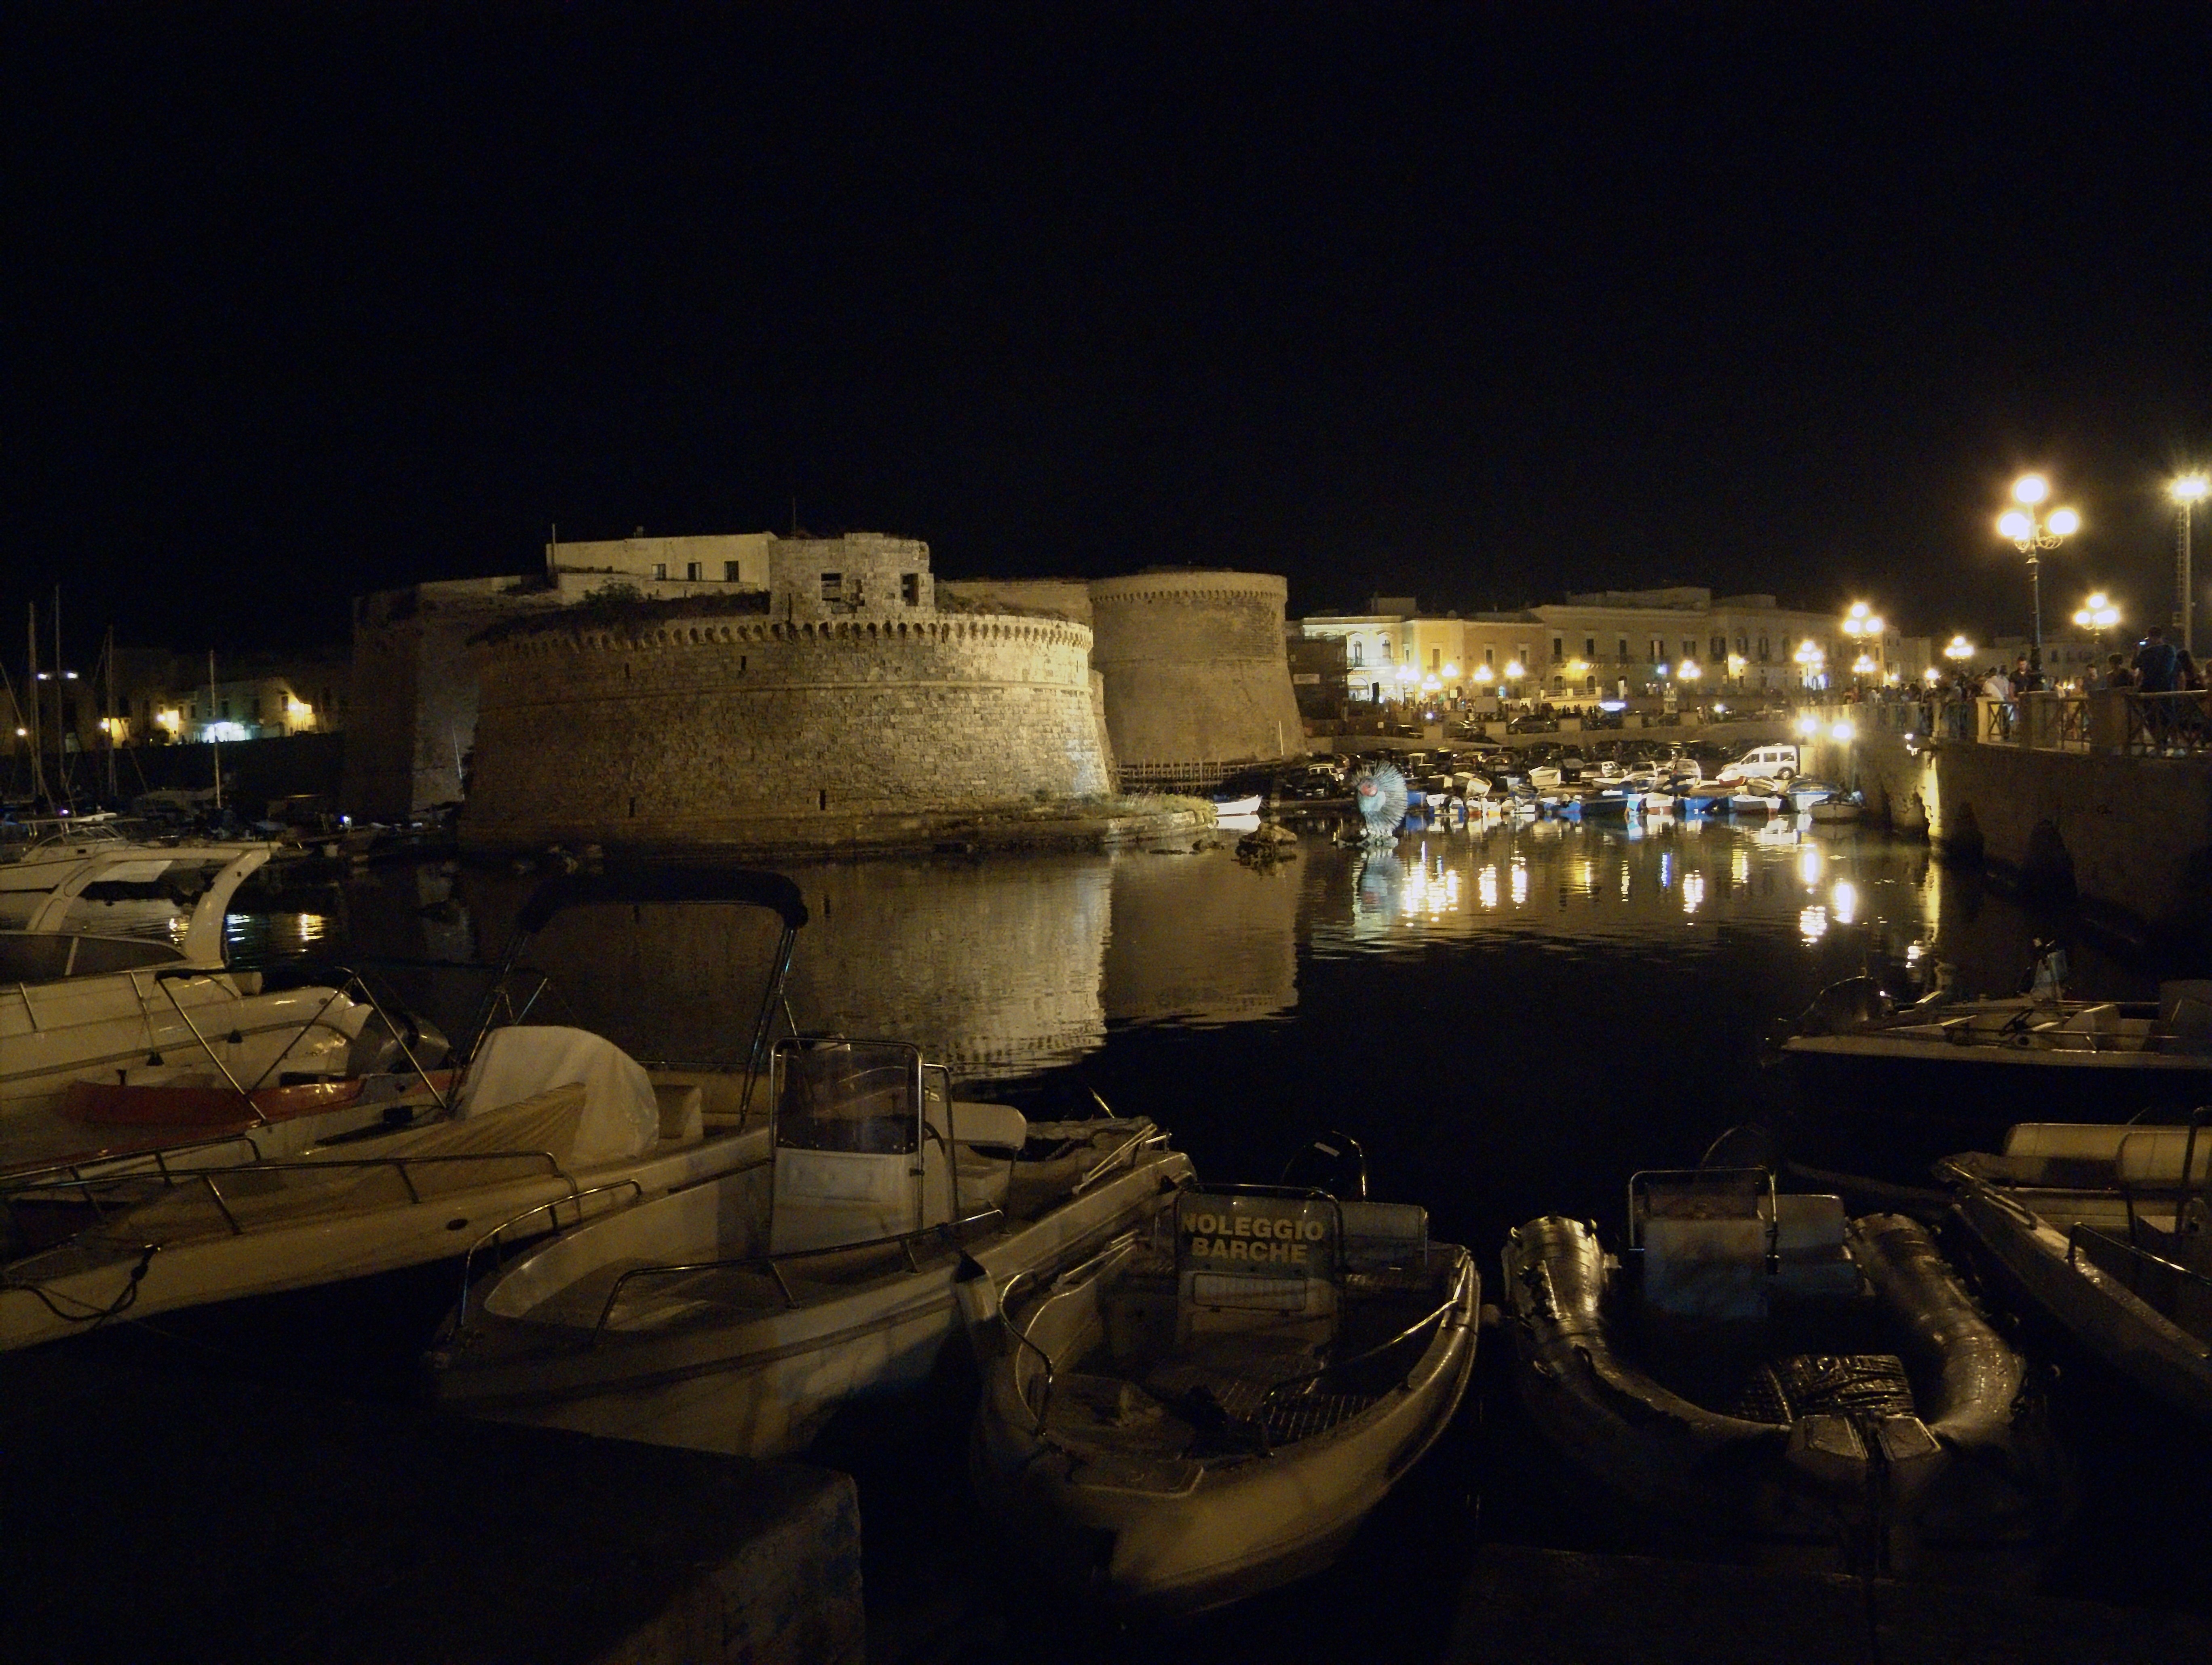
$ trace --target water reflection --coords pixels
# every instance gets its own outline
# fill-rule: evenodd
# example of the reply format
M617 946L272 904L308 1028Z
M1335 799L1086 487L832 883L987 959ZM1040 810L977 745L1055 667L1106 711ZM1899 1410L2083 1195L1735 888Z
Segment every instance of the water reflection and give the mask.
M1338 846L1309 834L1294 862L1258 871L1212 852L790 865L814 918L800 939L790 987L791 1014L802 1026L908 1036L963 1073L1003 1078L1037 1074L1097 1053L1117 1023L1194 1029L1294 1017L1312 963L1358 957L1417 957L1512 942L1591 965L1623 952L1645 960L1696 962L1758 938L1802 966L1792 983L1761 993L1762 1020L1794 1011L1820 982L1857 970L1868 955L1952 961L1969 989L2009 986L2036 926L2014 908L1985 909L1978 880L1931 865L1925 849L1870 833L1795 843L1795 829L1656 817L1641 829L1510 821L1407 836L1383 851ZM650 907L565 915L532 946L528 961L552 977L555 991L533 1015L597 1027L652 1057L727 1057L742 1049L773 932L747 910ZM537 877L430 866L376 872L325 899L232 919L233 952L248 962L326 949L451 960L494 960ZM446 978L425 1007L445 1020L465 1020L480 984ZM2077 952L2077 974L2113 994L2132 993L2132 981Z

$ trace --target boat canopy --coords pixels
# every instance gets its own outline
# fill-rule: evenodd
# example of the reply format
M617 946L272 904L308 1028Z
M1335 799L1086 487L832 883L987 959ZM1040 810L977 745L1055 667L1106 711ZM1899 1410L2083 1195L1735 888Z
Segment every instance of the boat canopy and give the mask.
M656 1093L646 1069L610 1040L585 1030L561 1026L517 1025L493 1030L477 1051L456 1098L454 1117L460 1121L477 1117L572 1083L584 1087L584 1106L571 1154L578 1163L588 1164L634 1156L650 1149L659 1135L660 1117Z

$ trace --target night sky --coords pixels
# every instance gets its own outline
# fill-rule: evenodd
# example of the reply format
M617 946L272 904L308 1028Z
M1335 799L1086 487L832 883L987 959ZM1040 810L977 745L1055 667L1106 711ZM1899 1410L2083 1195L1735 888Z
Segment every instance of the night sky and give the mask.
M7 526L0 654L19 664L24 600L60 582L76 658L112 623L125 642L224 651L343 641L350 596L416 579L534 569L550 522L568 538L789 527L921 536L941 575L1107 575L1153 564L1221 565L1286 574L1293 615L1412 592L1430 609L1516 607L1577 588L1695 582L1825 608L1863 596L1915 633L2025 629L2025 566L1991 525L2014 472L2044 468L2087 525L2045 565L2047 619L2104 584L2142 624L2170 605L2172 471L2212 460L2212 7L1524 4L990 8L76 4L49 0L1 23Z

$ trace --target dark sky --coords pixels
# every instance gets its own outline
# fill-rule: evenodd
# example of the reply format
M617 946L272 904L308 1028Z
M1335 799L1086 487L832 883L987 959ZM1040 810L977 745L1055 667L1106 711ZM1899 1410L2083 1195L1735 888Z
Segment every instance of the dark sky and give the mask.
M992 9L315 5L19 5L0 27L7 554L0 653L18 661L24 600L60 581L72 637L226 649L343 639L349 596L413 579L532 568L550 520L568 537L786 527L877 530L927 538L941 574L1105 574L1166 562L1285 572L1294 614L1412 591L1431 608L1516 606L1576 587L1701 582L1826 608L1863 595L1917 632L2022 627L2025 568L1990 524L2016 469L2045 468L2087 524L2045 566L2050 618L2101 582L2142 621L2170 597L2169 472L2212 456L2212 6L1525 5Z

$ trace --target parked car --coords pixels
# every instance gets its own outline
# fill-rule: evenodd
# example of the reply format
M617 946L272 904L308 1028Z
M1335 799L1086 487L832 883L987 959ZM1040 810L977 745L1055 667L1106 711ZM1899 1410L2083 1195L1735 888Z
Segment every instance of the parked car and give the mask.
M1508 732L1514 734L1528 734L1558 732L1561 727L1556 714L1531 712L1512 719L1508 725Z

